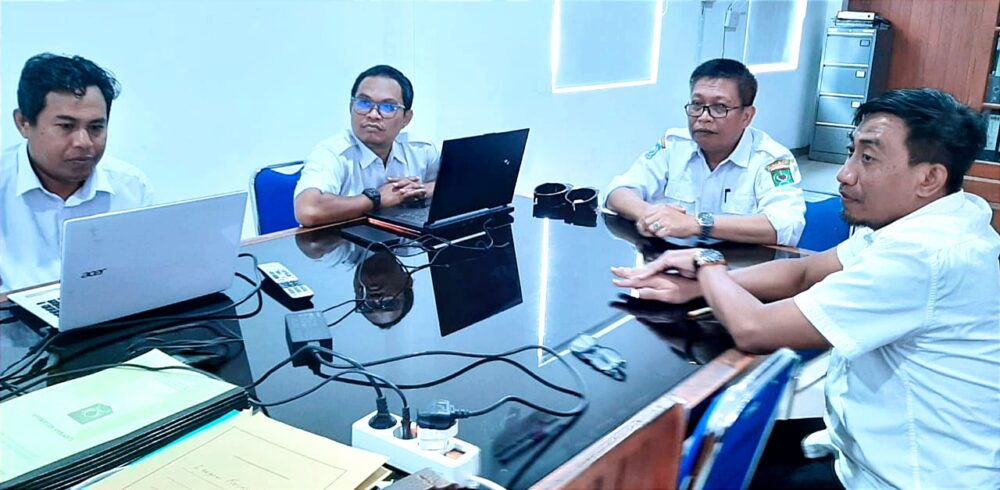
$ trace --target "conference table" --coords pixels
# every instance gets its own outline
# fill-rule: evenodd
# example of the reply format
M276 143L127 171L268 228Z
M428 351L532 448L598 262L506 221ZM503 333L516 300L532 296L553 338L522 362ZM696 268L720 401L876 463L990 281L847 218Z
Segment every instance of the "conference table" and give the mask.
M262 263L279 261L316 293L308 302L290 301L272 288L237 305L254 288L239 278L225 292L165 309L190 315L231 304L222 316L163 331L163 324L139 325L125 329L88 329L62 334L48 349L59 356L53 372L122 361L154 346L216 373L234 384L247 385L290 356L285 323L286 315L309 310L322 311L330 327L334 351L363 363L430 350L498 354L526 347L507 357L526 369L501 361L484 362L434 386L404 390L412 413L443 399L460 409L479 410L511 395L556 412L571 412L580 398L545 386L524 370L571 390L579 390L566 363L582 377L588 405L581 415L552 415L515 402L503 403L488 413L459 421L459 438L481 448L481 476L507 487L671 488L675 486L681 445L689 424L713 394L748 370L758 358L735 350L730 337L712 316L692 319L687 313L705 304L667 305L637 299L612 284L611 266L634 266L668 248L664 242L639 236L630 222L602 213L595 222L579 224L534 216L530 198L517 197L511 218L492 221L480 235L448 246L399 246L391 254L377 247L365 247L345 239L341 230L360 223L292 230L246 240L241 248ZM372 387L329 382L313 392L265 410L270 417L348 445L351 441L351 424L375 410ZM420 385L451 375L475 360L451 355L426 355L374 366L372 371L399 385ZM0 369L20 358L40 339L41 324L17 307L0 313ZM325 380L308 366L287 364L251 391L264 403L295 397ZM798 254L794 250L735 244L719 244L734 268ZM570 345L582 334L591 336L603 350L626 361L614 369L576 357ZM171 350L172 340L220 340L214 346ZM252 260L240 258L239 272L255 280ZM388 390L389 409L398 415L401 401ZM548 352L527 346L546 345Z

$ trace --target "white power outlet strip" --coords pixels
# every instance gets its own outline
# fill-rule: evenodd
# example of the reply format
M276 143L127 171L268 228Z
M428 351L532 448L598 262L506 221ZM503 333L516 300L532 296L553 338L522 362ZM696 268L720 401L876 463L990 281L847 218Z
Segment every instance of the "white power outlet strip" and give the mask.
M400 417L392 414L395 424L389 429L374 429L368 425L368 421L376 412L372 412L354 423L352 427L352 446L389 457L388 464L407 472L414 473L425 468L430 468L450 480L462 485L474 487L478 485L470 479L480 472L480 451L478 447L455 437L440 438L442 432L416 428L418 437L406 440L399 438L396 434L400 429ZM436 440L419 437L422 431L426 436L434 433ZM435 449L423 449L422 446L435 446ZM457 434L457 422L455 428Z

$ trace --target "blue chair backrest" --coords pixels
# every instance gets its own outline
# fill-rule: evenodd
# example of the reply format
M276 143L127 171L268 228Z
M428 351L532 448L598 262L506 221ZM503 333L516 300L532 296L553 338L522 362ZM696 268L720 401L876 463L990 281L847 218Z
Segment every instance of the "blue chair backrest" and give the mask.
M294 215L294 204L293 193L302 171L302 162L298 161L269 166L259 169L255 172L251 182L252 200L254 208L258 234L264 234L296 227L298 223ZM275 169L298 164L298 169L291 173L286 173Z
M782 395L799 365L799 357L789 349L781 349L769 357L738 383L728 388L714 399L692 434L681 462L678 487L682 490L693 489L722 489L747 488L762 453L777 414Z
M849 227L842 217L842 204L839 198L832 196L822 200L812 202L806 201L805 227L797 247L819 252L829 250L848 238L849 234Z

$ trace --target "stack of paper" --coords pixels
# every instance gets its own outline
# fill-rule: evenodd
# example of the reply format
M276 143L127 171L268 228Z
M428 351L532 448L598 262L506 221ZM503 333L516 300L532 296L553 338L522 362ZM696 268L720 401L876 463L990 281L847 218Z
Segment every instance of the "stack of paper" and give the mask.
M263 415L252 415L248 412L234 413L131 465L119 472L90 486L87 490L189 488L261 490L284 489L307 490L349 490L370 488L389 473L382 465L387 461L386 457L341 444L270 419Z
M233 410L247 407L246 393L242 388L195 372L177 369L153 371L132 367L116 367L42 389L0 404L0 488L64 488L134 460ZM184 366L178 361L156 349L127 362L151 367Z

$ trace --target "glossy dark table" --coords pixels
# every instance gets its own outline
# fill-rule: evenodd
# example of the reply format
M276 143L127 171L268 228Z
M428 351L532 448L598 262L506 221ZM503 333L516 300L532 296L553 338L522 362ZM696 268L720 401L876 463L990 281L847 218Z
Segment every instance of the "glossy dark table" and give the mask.
M518 488L531 486L573 459L592 451L626 428L627 422L651 407L667 408L673 403L689 407L698 404L748 366L754 358L734 352L730 338L717 323L688 321L686 312L703 304L677 306L653 305L625 297L611 282L610 266L633 265L644 255L653 256L665 247L654 241L638 241L629 224L612 217L598 219L594 228L535 218L528 199L516 198L512 224L493 226L488 234L430 254L414 248L396 250L401 264L343 239L339 226L282 233L247 242L243 248L262 262L280 261L315 291L311 306L319 310L367 296L357 311L350 313L356 301L327 312L329 323L347 315L331 329L335 351L363 362L427 350L447 350L494 354L532 344L543 344L560 353L585 379L590 404L583 416L553 418L511 402L485 415L461 421L459 437L482 448L482 475L500 484ZM243 386L289 356L284 321L286 313L304 306L264 295L229 310L249 318L214 321L217 329L200 327L172 333L175 338L214 338L222 328L242 337L242 346L226 344L227 362L206 367ZM436 399L447 399L458 408L481 409L507 395L515 395L558 411L570 410L578 400L547 388L508 364L489 363L433 388L408 390L406 396L414 413ZM315 392L287 404L268 408L269 416L349 445L351 424L375 409L372 388L331 382ZM117 334L100 329L72 334L54 344L67 369L122 360L148 343L137 343L149 327L137 327L132 331ZM467 359L434 355L378 366L373 371L399 384L417 384L444 376L471 362ZM12 363L38 340L37 323L15 308L0 316L0 367ZM595 336L601 345L616 349L627 361L624 379L616 379L585 364L569 352L569 342L582 332ZM308 367L285 366L253 391L264 402L280 400L308 389L321 380ZM575 390L576 386L566 369L549 354L534 350L510 356L546 379ZM790 255L786 252L756 246L727 246L727 258L737 266ZM243 297L251 288L238 280L225 294L232 299ZM516 436L527 426L540 435L537 441ZM387 391L391 411L399 412L399 399ZM252 275L250 260L241 259L240 271ZM179 307L189 312L212 305L188 304Z

